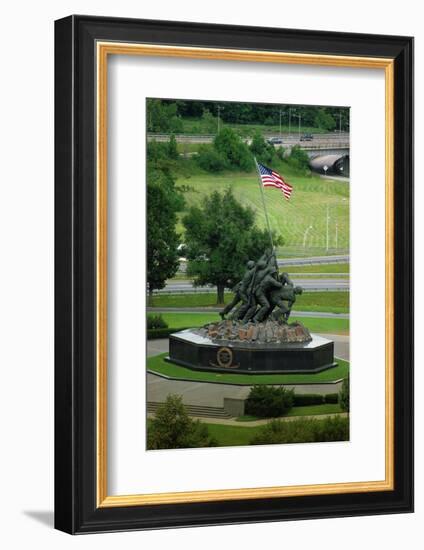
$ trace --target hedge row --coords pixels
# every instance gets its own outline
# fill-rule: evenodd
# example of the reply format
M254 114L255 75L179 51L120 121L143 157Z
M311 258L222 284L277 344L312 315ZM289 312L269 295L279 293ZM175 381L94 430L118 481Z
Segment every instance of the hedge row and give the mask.
M334 393L325 395L319 394L294 394L294 406L300 406L319 405L329 403L338 403L338 393Z
M147 332L147 339L150 340L169 337L168 336L171 334L183 330L190 327L183 327L178 329L174 328L166 328L148 329Z
M345 441L349 440L349 419L335 416L322 419L309 419L301 418L288 422L283 422L279 420L273 420L266 424L255 436L249 444L254 445L313 442L340 441Z

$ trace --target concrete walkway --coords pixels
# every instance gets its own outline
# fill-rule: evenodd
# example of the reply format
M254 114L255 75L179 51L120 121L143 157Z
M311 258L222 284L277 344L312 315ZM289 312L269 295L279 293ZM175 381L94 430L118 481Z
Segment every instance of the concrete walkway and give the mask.
M213 424L242 427L246 427L246 428L264 425L270 422L272 418L263 419L259 420L241 422L234 419L227 419L203 417L189 417L194 420L198 420L204 423ZM299 416L281 417L277 419L284 422L288 422L300 419L300 418L305 419L323 419L336 416L343 417L348 417L348 413L334 413L330 414L312 415ZM154 414L149 413L147 418L154 418Z

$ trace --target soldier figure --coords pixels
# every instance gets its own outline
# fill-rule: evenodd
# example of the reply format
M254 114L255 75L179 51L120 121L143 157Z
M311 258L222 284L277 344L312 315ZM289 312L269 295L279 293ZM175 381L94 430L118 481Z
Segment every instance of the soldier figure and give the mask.
M259 282L256 288L255 295L255 302L261 306L255 315L253 321L257 322L261 322L267 315L270 311L270 304L268 300L267 295L272 289L280 289L284 285L275 278L278 274L278 270L274 266L270 266L269 270Z
M224 319L226 314L228 313L241 301L242 303L234 314L233 318L238 319L242 318L249 307L249 303L248 288L255 273L256 269L254 261L249 260L246 265L247 269L241 281L234 287L233 291L235 295L231 303L226 306L220 313L221 318Z
M270 300L272 308L277 307L280 309L274 313L274 318L277 319L281 315L285 323L287 323L293 306L296 300L296 295L300 295L303 291L301 286L295 286L291 283L279 289L272 290L270 294Z

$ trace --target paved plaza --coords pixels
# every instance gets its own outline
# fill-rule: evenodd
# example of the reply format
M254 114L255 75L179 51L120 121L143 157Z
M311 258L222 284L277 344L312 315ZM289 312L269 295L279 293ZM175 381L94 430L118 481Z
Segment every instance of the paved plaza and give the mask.
M190 405L198 405L214 407L223 407L223 401L224 397L243 399L249 394L251 386L239 386L227 384L221 384L189 381L169 380L153 374L147 373L147 401L152 402L164 402L168 393L177 394L182 396L183 403ZM338 393L341 389L342 382L334 383L287 385L288 389L294 389L296 393ZM349 335L334 335L324 334L322 335L335 341L335 356L349 361ZM169 344L169 339L148 340L148 357L168 352Z

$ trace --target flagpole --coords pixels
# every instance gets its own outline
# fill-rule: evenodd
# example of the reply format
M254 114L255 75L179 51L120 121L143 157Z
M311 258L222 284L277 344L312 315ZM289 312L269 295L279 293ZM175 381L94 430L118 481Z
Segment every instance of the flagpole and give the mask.
M271 244L272 250L274 250L274 248L271 231L265 202L263 187L263 185L259 168L256 158L255 156L254 158L259 178L258 183L260 188L262 199L265 216Z

